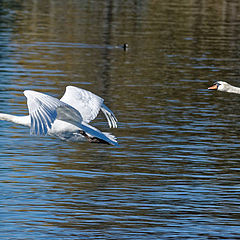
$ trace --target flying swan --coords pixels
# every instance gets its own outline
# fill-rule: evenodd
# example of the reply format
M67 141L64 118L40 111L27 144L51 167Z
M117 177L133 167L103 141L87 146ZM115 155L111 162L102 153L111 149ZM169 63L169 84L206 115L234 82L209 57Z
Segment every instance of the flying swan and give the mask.
M217 83L213 83L215 84L207 89L214 90L216 90L224 92L235 93L240 94L240 88L238 87L233 86L227 83L228 82L220 81L215 82Z
M100 110L104 113L110 127L117 128L117 119L111 110L104 104L104 100L100 97L86 90L72 86L67 86L65 93L60 100L54 97L36 91L26 90L23 92L27 99L27 104L29 112L29 115L25 116L16 116L9 114L0 113L0 120L3 120L30 127L30 134L37 135L45 135L47 134L65 140L74 142L88 140L89 142L104 143L117 146L118 144L115 136L109 133L102 132L96 128L88 124L91 121L96 118Z

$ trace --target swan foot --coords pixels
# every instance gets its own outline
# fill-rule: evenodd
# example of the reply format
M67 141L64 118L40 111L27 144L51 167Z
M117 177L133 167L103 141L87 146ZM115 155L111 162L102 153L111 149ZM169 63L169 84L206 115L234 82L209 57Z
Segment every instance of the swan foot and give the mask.
M85 131L81 130L79 130L79 134L83 135L88 141L88 142L93 143L99 143L111 145L111 144L106 141L96 137L91 137L87 135Z

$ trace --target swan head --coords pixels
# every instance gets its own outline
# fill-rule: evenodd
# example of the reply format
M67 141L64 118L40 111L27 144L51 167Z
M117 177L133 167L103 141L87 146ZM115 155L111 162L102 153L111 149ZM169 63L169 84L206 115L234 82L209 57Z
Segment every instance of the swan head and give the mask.
M213 86L209 87L208 89L212 90L216 90L225 92L229 92L228 91L231 87L231 85L226 82L222 81L219 81L215 82Z

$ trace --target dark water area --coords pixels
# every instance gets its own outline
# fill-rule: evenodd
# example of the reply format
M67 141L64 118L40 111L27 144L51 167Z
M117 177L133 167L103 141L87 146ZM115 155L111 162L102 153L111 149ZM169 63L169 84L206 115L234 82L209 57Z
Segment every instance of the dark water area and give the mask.
M92 124L104 131L109 131L118 137L119 147L85 143L72 143L49 137L37 137L29 135L29 129L1 120L0 125L0 238L5 239L210 239L240 239L240 152L239 95L206 90L214 82L220 80L240 87L240 1L217 1L158 1L154 0L128 1L95 1L22 0L24 1L0 1L0 112L23 115L28 113L23 91L29 89L40 91L59 98L63 95L66 86L72 85L89 90L104 98L119 120L119 128L109 130L102 114ZM130 46L126 51L121 47L126 43Z

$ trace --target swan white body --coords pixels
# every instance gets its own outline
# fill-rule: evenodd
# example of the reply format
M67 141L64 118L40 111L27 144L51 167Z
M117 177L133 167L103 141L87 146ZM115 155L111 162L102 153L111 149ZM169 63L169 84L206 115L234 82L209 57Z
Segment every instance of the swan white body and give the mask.
M233 93L240 94L240 88L238 87L233 86L227 83L228 82L221 81L217 81L219 82L213 83L215 84L207 89L213 90L217 90L219 91Z
M109 127L117 128L117 120L112 111L104 104L104 100L98 96L86 90L72 86L68 86L63 96L59 101L58 99L42 93L30 90L25 90L24 93L27 99L27 103L29 112L29 116L16 116L8 114L0 113L0 120L10 121L19 124L30 127L30 133L36 135L44 135L48 134L59 138L63 140L78 141L88 140L90 142L105 143L113 145L118 145L116 138L112 134L103 132L89 125L89 122L96 118L100 110L104 113L108 121Z

